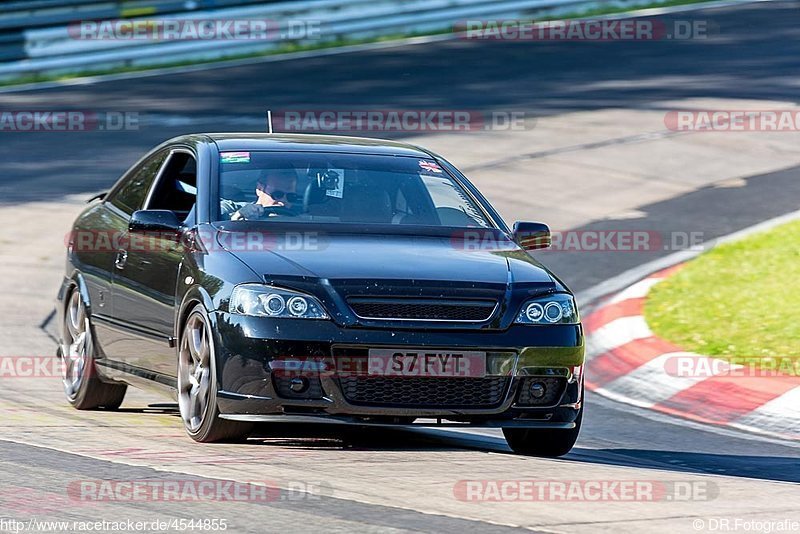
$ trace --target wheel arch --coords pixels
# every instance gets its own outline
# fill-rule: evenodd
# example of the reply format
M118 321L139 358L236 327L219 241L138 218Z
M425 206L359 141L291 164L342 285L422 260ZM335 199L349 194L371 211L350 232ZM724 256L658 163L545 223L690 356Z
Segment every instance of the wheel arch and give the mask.
M181 334L190 313L197 304L202 304L208 313L212 322L212 327L215 326L213 318L213 313L215 310L214 302L207 290L201 286L193 286L186 292L176 313L175 330L174 334L176 342L179 342Z

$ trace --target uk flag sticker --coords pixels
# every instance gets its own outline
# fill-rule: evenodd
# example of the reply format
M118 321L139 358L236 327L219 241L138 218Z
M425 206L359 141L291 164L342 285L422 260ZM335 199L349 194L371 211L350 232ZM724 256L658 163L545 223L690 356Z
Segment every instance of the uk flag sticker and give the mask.
M437 163L429 161L419 160L419 165L422 170L435 173L441 173L443 172L441 168Z

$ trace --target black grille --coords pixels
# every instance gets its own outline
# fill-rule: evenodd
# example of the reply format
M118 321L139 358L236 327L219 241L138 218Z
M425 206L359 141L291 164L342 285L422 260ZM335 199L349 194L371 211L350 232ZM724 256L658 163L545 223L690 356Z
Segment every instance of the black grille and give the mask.
M566 383L566 379L562 377L526 377L521 381L517 404L527 406L551 406L557 403L563 394ZM531 386L538 382L544 386L544 395L539 398L535 398L531 393Z
M354 404L410 406L421 407L459 407L472 408L498 406L504 399L509 382L508 377L465 378L400 377L353 376L339 378L342 391L347 401Z
M431 320L458 321L472 321L477 322L489 320L495 307L495 301L428 300L352 298L347 301L357 316L362 318L373 319Z

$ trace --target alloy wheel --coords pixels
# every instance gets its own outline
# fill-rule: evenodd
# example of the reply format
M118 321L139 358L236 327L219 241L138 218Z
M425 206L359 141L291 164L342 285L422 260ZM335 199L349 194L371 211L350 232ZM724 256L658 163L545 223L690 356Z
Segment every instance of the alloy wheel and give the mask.
M63 356L62 379L65 391L68 397L72 399L76 397L84 379L86 371L91 359L92 341L90 324L84 303L78 291L73 291L69 302L65 320L68 337Z
M207 321L201 313L194 313L189 317L183 335L179 355L178 382L178 397L180 413L186 427L191 432L196 432L200 427L208 408L211 379L211 350L210 331Z

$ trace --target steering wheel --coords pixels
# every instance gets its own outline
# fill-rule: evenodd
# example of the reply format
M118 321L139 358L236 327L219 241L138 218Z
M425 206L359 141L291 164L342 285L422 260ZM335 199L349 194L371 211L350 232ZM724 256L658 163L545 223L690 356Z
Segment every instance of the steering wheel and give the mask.
M283 215L295 217L299 215L298 211L296 209L285 206L271 206L267 207L263 207L265 213L270 214Z
M233 220L265 220L272 214L289 216L294 217L300 214L296 209L283 206L272 206L266 207L250 204L241 208L234 215L238 214L238 218Z

